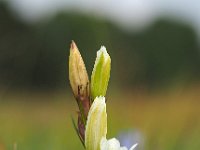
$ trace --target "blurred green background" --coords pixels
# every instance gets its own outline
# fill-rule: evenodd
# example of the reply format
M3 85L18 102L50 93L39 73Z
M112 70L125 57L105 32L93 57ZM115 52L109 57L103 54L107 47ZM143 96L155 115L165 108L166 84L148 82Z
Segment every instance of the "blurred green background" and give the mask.
M139 143L138 150L200 150L200 126L199 108L200 92L200 47L197 29L191 24L177 17L159 16L150 23L141 28L130 28L131 24L123 27L111 19L89 13L82 13L78 7L71 8L66 11L60 10L55 13L34 21L29 18L23 19L16 10L14 6L21 2L18 0L12 5L7 1L0 1L0 150L12 150L15 142L18 150L42 150L46 149L51 150L68 150L83 149L73 129L71 121L71 115L76 116L77 107L70 88L68 78L68 63L69 47L71 40L74 40L78 46L85 61L88 73L91 74L97 51L101 45L105 45L112 58L112 63L111 78L107 95L108 101L107 107L108 115L108 131L109 137L116 137L122 133L132 131L133 136L131 140Z

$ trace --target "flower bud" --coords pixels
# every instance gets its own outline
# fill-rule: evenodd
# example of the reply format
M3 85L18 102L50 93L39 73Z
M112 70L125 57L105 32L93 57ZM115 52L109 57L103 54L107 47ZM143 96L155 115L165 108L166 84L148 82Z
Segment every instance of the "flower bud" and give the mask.
M89 97L89 81L88 76L84 62L78 49L74 41L72 41L70 50L69 63L69 78L70 82L74 95L76 98L81 96L82 97Z
M100 143L102 138L105 137L106 137L107 131L107 117L106 108L105 97L96 97L89 111L88 117L86 125L85 138L85 144L86 150L100 150Z
M104 136L101 140L100 146L100 150L128 150L128 148L124 146L123 145L121 148L120 143L116 138L114 138L107 140ZM134 150L137 145L138 144L134 144L129 150Z
M95 97L100 96L105 96L106 94L108 83L110 76L111 63L111 59L104 46L102 46L98 52L97 50L97 55L94 67L92 72L91 81L91 93L92 99L93 101Z

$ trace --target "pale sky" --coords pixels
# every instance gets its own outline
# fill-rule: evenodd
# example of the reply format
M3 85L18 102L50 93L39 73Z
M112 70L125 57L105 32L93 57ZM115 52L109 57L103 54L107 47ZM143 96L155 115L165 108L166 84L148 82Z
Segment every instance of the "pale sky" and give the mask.
M114 0L6 0L10 1L11 7L16 12L24 19L28 21L36 21L45 17L55 15L57 11L64 10L68 11L72 10L87 14L91 14L99 16L103 18L111 20L116 23L123 28L131 28L144 27L154 21L157 17L164 16L169 17L173 17L173 19L178 19L195 27L196 31L200 34L200 0L118 0L120 1Z

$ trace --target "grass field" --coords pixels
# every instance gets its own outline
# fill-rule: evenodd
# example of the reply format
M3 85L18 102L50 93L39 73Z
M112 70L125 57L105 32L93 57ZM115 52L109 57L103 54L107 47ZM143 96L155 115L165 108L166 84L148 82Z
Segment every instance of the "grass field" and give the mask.
M113 137L123 130L134 129L138 131L143 135L144 145L144 150L200 150L200 87L191 87L193 88L182 89L175 89L170 92L154 92L150 94L143 92L134 92L130 90L125 92L113 92L108 94L107 104L108 120L108 136ZM17 150L81 150L83 149L73 129L70 116L76 116L76 103L71 94L62 94L65 92L33 92L29 93L27 92L7 92L0 95L0 150L12 150L15 142L17 146ZM142 149L140 144L138 148Z

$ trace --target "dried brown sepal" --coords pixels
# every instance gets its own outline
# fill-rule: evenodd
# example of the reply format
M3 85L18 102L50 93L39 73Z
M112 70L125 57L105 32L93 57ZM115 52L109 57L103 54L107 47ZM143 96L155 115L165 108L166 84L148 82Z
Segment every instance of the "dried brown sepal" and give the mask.
M85 139L85 126L82 119L80 112L78 114L78 127L79 135L80 135L82 140L84 141Z

